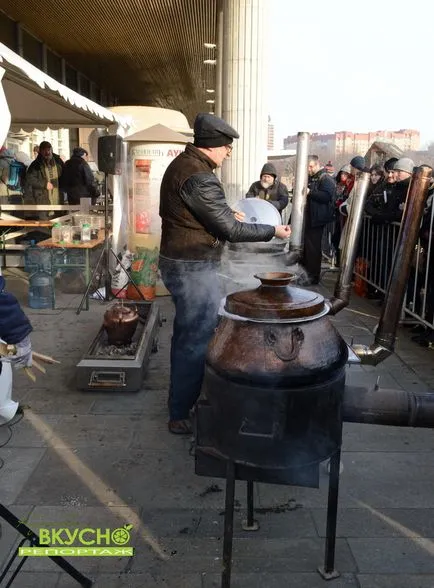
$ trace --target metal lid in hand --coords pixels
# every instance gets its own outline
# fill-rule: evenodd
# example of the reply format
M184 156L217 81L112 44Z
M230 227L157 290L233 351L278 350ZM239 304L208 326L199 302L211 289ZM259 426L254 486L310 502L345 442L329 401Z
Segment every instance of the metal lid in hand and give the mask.
M252 224L265 224L274 226L282 224L281 216L277 209L273 205L266 201L258 198L245 198L236 203L233 208L238 211L245 213L245 217L244 222Z

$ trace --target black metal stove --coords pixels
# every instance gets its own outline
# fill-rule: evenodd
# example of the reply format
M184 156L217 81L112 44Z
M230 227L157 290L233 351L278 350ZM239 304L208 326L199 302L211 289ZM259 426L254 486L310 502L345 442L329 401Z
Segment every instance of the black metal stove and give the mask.
M145 302L141 301L132 303L125 302L124 306L137 308L139 319L136 330L130 344L121 346L109 345L106 329L102 326L86 353L77 365L77 384L79 389L87 391L102 390L112 392L132 392L140 390L146 373L150 354L158 350L158 329L160 322L159 310L156 302Z

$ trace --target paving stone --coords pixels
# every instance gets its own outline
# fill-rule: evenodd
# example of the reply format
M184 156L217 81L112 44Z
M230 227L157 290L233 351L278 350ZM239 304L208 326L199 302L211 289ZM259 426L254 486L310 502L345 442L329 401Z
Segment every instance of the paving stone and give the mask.
M48 448L42 461L21 492L17 504L25 500L42 505L68 505L72 500L75 504L86 506L112 503L121 505L125 500L128 504L144 506L151 504L156 508L166 506L173 506L180 500L185 507L197 507L199 503L205 506L223 508L223 493L200 496L210 485L218 483L223 488L222 481L211 478L203 478L194 475L194 462L186 450L180 468L180 454L161 450L130 450L126 448L118 448L115 452L109 448L82 447L74 450L73 456L64 449L53 450ZM82 468L87 468L92 478L86 471ZM77 471L83 474L77 477Z
M407 574L400 574L358 574L357 577L359 582L360 588L432 588L434 585L434 575L429 575L415 574L411 575Z
M233 566L234 572L244 573L307 572L315 571L324 561L324 541L317 538L278 539L238 538L233 542ZM150 567L159 573L166 566L181 569L186 572L208 572L221 573L223 544L222 540L204 538L198 539L192 538L187 542L182 539L165 538L164 543L166 552L170 557L169 562L157 561L156 557L150 556L149 551L138 550L132 561L131 569L133 573L149 570ZM352 572L356 569L353 557L345 540L338 539L336 549L336 567L343 572Z
M365 509L340 508L338 512L337 536L350 538L355 537L361 538L366 537L403 537L406 530L416 536L429 538L434 537L434 509L415 508L411 509L402 508L386 509L379 509L375 512ZM327 509L310 509L320 536L325 538ZM383 514L387 519L382 518Z
M143 509L141 515L143 522L159 537L171 537L175 538L190 537L198 537L221 538L223 534L224 514L223 510L201 509L181 509ZM244 531L241 524L246 517L246 509L241 500L241 506L236 508L234 519L234 536L239 537L257 539L264 539L306 537L317 537L317 532L309 510L300 509L276 513L262 513L255 512L255 518L258 522L260 527L257 532Z
M331 585L322 579L318 573L293 573L247 574L233 573L231 577L231 588L316 588L324 588ZM332 581L332 588L359 588L356 578L353 574L344 574ZM221 576L214 574L204 574L203 579L203 588L220 588L221 584Z
M18 496L26 485L33 472L38 466L45 452L45 448L15 448L3 447L0 451L0 458L4 463L0 470L0 502L6 505L13 504ZM21 503L22 505L35 504L32 499L27 500L23 494Z
M133 432L136 422L132 417L127 417L116 415L75 415L73 416L59 416L58 422L52 426L54 437L50 444L55 447L73 447L108 446L112 447L117 445L124 447L129 445L133 436Z
M7 444L8 448L18 447L25 448L45 447L49 444L49 440L51 436L49 433L52 429L54 425L58 422L60 417L57 415L44 415L44 421L47 425L47 430L48 435L44 436L39 432L35 428L24 413L24 417L12 427L13 434L10 440ZM0 445L2 445L4 437L8 430L6 427L0 427Z
M360 573L373 574L434 574L434 541L427 539L379 538L349 538L348 542Z
M393 427L355 423L344 423L343 432L343 451L346 452L415 452L430 452L434 450L434 436L430 429L420 429L400 427Z
M31 408L34 413L44 415L48 414L57 415L85 414L89 413L92 406L96 399L101 397L95 394L89 394L78 392L74 389L69 389L65 386L59 387L57 385L49 388L39 389L34 388L28 391L22 399L23 404Z
M180 569L177 574L170 575L163 573L160 576L148 573L138 574L129 573L115 574L97 574L92 577L96 580L91 588L151 588L155 587L168 588L202 588L202 579L200 574L184 574ZM62 574L60 581L56 588L76 588L78 584L64 574Z
M34 588L38 587L49 588L57 588L59 584L60 574L55 572L30 572L26 571L27 566L25 563L22 569L12 583L13 588ZM11 577L12 574L7 574L4 581L6 586ZM79 586L75 580L75 587Z

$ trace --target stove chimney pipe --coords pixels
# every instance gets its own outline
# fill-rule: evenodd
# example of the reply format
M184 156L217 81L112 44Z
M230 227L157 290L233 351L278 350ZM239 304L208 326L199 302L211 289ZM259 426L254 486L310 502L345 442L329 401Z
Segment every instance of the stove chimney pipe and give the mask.
M292 265L298 262L301 258L303 253L304 237L304 216L306 204L307 194L309 144L310 136L308 132L299 132L297 143L296 166L291 215L291 235L288 254L286 260L287 265Z
M349 422L406 427L433 428L434 418L434 392L416 393L400 389L386 389L375 387L368 389L361 387L346 385L343 404L343 421Z
M352 278L357 250L362 224L365 205L370 179L370 174L368 170L364 170L361 174L356 183L347 221L346 232L346 237L341 259L340 269L335 288L334 295L329 302L331 307L329 314L334 315L349 305L352 285Z
M376 365L385 359L393 352L396 338L396 333L407 286L413 256L418 237L432 172L432 167L423 165L414 170L406 201L394 255L391 272L380 319L374 342L370 347L358 344L352 346L353 351L360 359L362 363Z

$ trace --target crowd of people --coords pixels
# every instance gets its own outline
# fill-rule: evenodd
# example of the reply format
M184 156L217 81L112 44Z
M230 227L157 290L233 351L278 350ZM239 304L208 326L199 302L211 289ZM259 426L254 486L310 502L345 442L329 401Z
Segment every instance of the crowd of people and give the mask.
M371 282L376 282L374 276L383 275L382 288L386 287L392 263L394 241L389 234L389 238L380 238L380 228L401 221L406 198L415 164L409 157L387 159L383 164L375 164L369 169L370 181L364 213L369 217L372 229L365 237L366 242L359 245L359 268ZM419 235L420 243L415 254L415 262L412 267L408 288L408 295L414 312L423 316L427 322L434 323L434 286L431 281L434 274L434 255L427 255L432 237L431 219L434 183L429 190L426 208ZM340 249L343 243L342 236L352 197L352 192L357 175L361 170L366 169L364 158L357 156L339 170L336 176L336 211L332 241L339 265ZM416 324L412 340L424 347L434 348L434 332L431 328ZM382 299L383 293L370 285L365 286L366 297Z
M89 153L82 147L74 148L70 159L65 162L53 151L52 145L44 140L33 152L36 158L32 161L22 153L15 154L4 146L0 151L0 201L11 204L42 205L57 205L67 203L71 205L80 204L80 198L90 198L94 204L100 194L99 188L94 175L87 161Z

